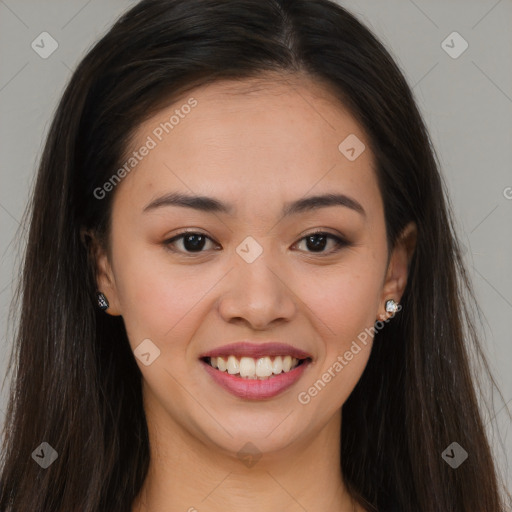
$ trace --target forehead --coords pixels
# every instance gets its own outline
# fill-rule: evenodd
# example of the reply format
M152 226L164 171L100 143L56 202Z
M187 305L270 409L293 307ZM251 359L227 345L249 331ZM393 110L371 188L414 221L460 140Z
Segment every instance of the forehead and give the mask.
M174 101L145 122L136 130L131 150L136 150L151 138L155 146L141 161L122 185L132 195L136 190L138 197L148 199L154 193L178 190L213 195L220 197L229 195L231 203L234 195L269 197L282 201L304 195L314 188L314 192L325 192L336 186L338 191L362 195L361 201L372 202L379 193L375 177L373 156L370 151L365 133L350 113L328 88L308 78L279 77L271 79L251 79L242 81L224 80L196 88ZM356 141L358 151L366 147L355 160L349 159L341 149L346 150L345 140Z

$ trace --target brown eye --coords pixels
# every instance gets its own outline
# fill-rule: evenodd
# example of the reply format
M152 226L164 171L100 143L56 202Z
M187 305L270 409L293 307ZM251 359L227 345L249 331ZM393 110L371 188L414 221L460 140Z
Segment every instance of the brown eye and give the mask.
M197 253L204 252L203 250L208 241L213 242L208 236L198 232L186 232L178 235L164 242L166 246L172 250L177 252L192 253ZM172 247L177 241L182 241L182 249L177 250Z
M175 252L179 252L185 254L198 254L203 252L208 242L214 242L211 238L199 232L183 232L164 242L165 246ZM351 245L347 241L333 234L321 231L310 234L302 238L299 242L305 241L308 253L328 254L336 252L343 247ZM333 247L331 250L325 250L328 245L330 240ZM176 248L177 242L181 242L181 247Z
M343 247L350 245L346 241L339 237L332 234L325 232L319 231L310 234L303 238L298 242L306 241L306 245L308 252L319 253L331 253L336 252ZM330 239L334 242L334 248L329 251L324 251Z

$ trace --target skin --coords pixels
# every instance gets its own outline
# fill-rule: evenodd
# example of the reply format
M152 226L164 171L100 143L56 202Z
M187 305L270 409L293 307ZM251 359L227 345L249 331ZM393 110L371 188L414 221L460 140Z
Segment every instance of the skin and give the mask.
M287 510L363 511L349 496L340 471L341 408L363 373L373 344L371 335L356 354L307 405L299 402L298 393L306 391L347 352L360 333L387 315L383 306L388 298L399 302L406 284L408 264L415 246L416 228L410 224L388 260L383 204L366 135L346 109L326 89L307 78L270 78L266 81L220 82L197 88L138 127L132 149L140 148L154 129L192 96L199 102L114 190L110 249L97 248L98 287L111 302L107 314L123 316L132 350L148 337L161 353L148 367L136 359L143 376L143 396L152 452L149 474L133 506L133 512ZM246 338L257 342L277 339L311 353L313 361L297 383L273 399L258 401L236 398L213 382L197 358L205 351ZM235 214L209 213L176 206L165 206L142 212L149 202L171 191L211 196L233 205ZM333 192L346 194L364 206L365 216L345 206L330 206L284 218L279 215L285 203L307 196ZM320 253L303 238L318 228L351 242L335 252L336 242L330 238ZM179 238L170 248L164 243L185 228L209 236L200 254ZM355 134L367 147L355 161L349 161L337 147L350 134ZM252 264L241 258L235 248L248 236L252 236L264 251ZM262 456L252 467L246 466L237 454L249 440Z

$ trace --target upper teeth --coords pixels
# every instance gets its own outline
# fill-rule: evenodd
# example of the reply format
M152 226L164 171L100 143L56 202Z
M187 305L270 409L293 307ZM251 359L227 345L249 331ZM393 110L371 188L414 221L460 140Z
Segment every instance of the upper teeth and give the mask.
M289 371L298 365L300 360L289 355L285 356L277 356L272 361L271 357L264 357L256 359L249 357L242 357L239 359L231 354L227 359L222 357L211 357L210 362L211 366L221 371L226 371L230 374L234 375L238 374L242 377L251 378L266 378L274 374L275 375Z

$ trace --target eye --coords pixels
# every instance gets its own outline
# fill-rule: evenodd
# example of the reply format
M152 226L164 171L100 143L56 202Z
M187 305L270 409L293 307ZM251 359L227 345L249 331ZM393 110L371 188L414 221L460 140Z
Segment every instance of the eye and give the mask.
M191 253L202 253L208 241L214 243L211 238L199 232L186 231L179 234L164 242L165 246L174 252ZM306 241L306 246L314 253L318 253L327 254L336 252L343 247L351 245L350 243L338 236L322 231L317 231L304 236L299 242ZM329 240L334 241L334 248L330 251L324 251ZM182 248L176 249L172 247L178 242L182 242Z
M188 231L177 235L170 239L165 241L164 244L171 250L177 252L183 252L186 254L187 252L196 253L205 252L202 250L205 246L207 241L213 242L211 238L199 232ZM176 250L170 246L174 245L177 241L182 241L182 246L184 250Z
M306 241L306 247L312 250L313 253L327 254L336 252L343 247L351 245L347 241L335 235L331 234L327 232L320 231L316 231L309 234L302 238L299 242ZM329 251L324 251L325 248L329 239L334 242L334 248Z

